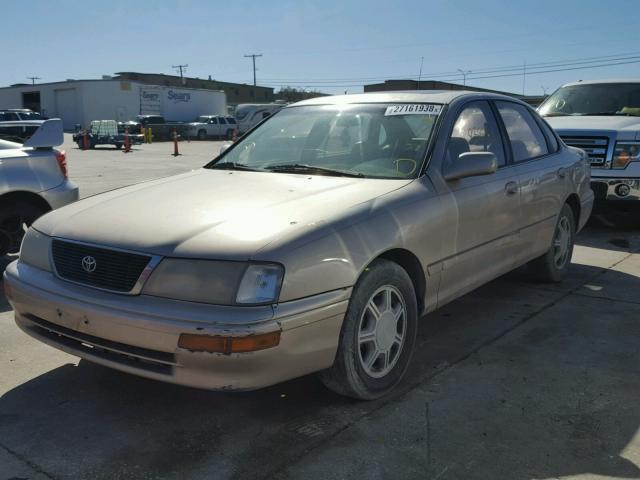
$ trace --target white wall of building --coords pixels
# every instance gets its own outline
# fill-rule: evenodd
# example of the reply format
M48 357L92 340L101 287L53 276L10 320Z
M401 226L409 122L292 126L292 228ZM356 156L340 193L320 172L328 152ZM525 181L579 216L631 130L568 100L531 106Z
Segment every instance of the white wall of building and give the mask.
M141 90L149 90L150 86L135 82L115 80L80 80L30 86L23 86L0 88L0 108L23 108L22 92L40 91L41 113L52 118L62 118L65 130L73 130L76 124L87 125L93 120L108 119L123 121L132 119L141 112ZM157 86L153 88L159 93L160 112L167 120L184 121L193 121L198 115L215 114L226 115L226 96L224 92L218 91Z

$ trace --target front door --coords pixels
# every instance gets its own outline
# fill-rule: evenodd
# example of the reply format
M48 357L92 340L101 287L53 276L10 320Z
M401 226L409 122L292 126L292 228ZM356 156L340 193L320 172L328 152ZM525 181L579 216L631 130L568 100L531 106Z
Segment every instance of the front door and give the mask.
M465 105L458 117L451 132L443 165L443 172L451 162L465 161L458 156L466 152L488 151L494 153L498 161L498 171L492 174L465 178L447 182L449 191L443 198L444 203L450 205L453 218L449 218L446 223L451 226L447 234L448 254L441 264L441 280L438 297L439 304L443 304L456 297L469 291L511 269L520 248L518 231L520 223L520 197L517 172L507 163L502 138L492 110L486 101L476 101Z

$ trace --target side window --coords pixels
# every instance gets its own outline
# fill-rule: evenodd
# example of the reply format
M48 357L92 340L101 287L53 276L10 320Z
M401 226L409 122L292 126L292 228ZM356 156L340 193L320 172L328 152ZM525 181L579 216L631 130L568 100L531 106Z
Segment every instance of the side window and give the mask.
M229 117L228 116L227 121L230 124L234 124L234 125L236 124L236 120L233 118Z
M210 119L210 123L216 125L218 124L218 119L214 117Z
M226 123L225 119L221 117L220 119L219 117L219 122L221 125L225 125Z
M502 140L494 116L487 102L472 102L460 113L454 125L446 152L445 164L453 163L458 160L459 155L466 152L491 152L495 154L499 166L504 166L506 162Z
M535 120L525 106L514 103L501 101L497 101L496 105L501 116L507 132L511 146L514 162L520 162L544 155L548 153L547 143L543 134Z
M539 118L539 122L547 138L550 152L553 153L557 152L559 146L557 138L549 125L543 119Z

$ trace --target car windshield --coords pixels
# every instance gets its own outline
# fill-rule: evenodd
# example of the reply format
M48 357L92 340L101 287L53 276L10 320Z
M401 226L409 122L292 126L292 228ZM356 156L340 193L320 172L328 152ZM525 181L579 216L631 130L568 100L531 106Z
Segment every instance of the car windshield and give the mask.
M424 104L364 104L308 106L286 108L275 114L261 126L243 139L219 159L209 164L207 168L234 168L283 172L345 175L375 178L411 178L417 175L424 159L426 150L442 105Z
M595 115L627 115L640 116L640 83L606 83L604 84L594 84L572 85L561 88L555 92L539 107L539 111L542 116L561 116L572 115L576 116Z

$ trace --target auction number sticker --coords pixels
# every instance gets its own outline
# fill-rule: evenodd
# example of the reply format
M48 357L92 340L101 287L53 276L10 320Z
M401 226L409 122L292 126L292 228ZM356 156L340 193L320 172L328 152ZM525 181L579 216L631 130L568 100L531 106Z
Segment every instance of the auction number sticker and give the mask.
M402 104L400 105L392 105L387 107L385 112L385 116L402 115L414 114L439 115L442 109L442 105L434 104Z

